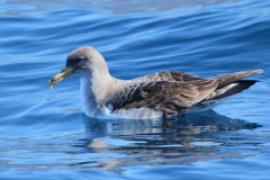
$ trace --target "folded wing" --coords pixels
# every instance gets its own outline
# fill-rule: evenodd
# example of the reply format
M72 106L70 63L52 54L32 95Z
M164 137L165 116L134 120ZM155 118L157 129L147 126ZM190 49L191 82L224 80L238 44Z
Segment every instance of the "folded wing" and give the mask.
M111 105L113 112L120 109L145 108L150 108L154 110L159 111L167 115L176 115L181 109L185 109L191 107L196 104L199 103L205 99L212 93L217 89L218 83L214 80L199 80L195 81L186 82L168 81L158 81L144 82L136 86L132 86L125 90L125 92L120 92L113 97L114 98L107 102Z
M162 72L136 79L136 83L132 83L113 95L111 99L109 99L107 103L112 111L116 111L122 109L145 108L149 108L161 112L166 115L176 115L183 110L189 108L202 102L219 99L235 94L247 89L255 83L257 82L253 80L242 80L242 79L262 73L262 70L253 70L251 71L244 71L233 73L220 75L212 78L204 79L186 73L176 72Z

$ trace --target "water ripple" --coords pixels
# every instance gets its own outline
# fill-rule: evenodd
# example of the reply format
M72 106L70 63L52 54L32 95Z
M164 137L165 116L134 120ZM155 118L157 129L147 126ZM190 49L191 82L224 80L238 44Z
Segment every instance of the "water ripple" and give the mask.
M51 178L84 178L90 175L94 178L130 178L141 179L147 176L162 178L182 177L188 179L197 175L204 179L211 177L222 179L246 179L252 177L256 179L267 179L269 148L270 128L268 111L269 105L270 45L269 41L270 31L270 2L254 0L173 1L146 1L139 4L134 1L127 2L113 1L99 1L74 3L70 1L65 2L7 1L0 1L0 27L0 83L1 87L0 152L0 179L20 178L35 179L41 176ZM78 77L70 78L52 90L48 90L47 83L50 76L62 68L67 54L70 50L83 45L92 45L98 48L106 59L114 76L127 79L158 71L169 70L185 71L204 76L212 76L216 74L246 69L263 68L266 74L255 78L261 81L248 91L226 101L213 112L188 117L175 122L127 121L97 122L93 119L87 119L81 112L78 91ZM259 123L263 128L257 128Z

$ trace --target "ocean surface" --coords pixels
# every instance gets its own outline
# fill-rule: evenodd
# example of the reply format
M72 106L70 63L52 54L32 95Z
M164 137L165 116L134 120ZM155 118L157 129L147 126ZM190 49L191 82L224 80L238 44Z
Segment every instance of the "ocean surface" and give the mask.
M71 1L0 0L0 157L0 180L23 179L133 179L175 179L264 180L270 180L270 33L270 0L164 0L127 1L115 0ZM91 45L97 48L105 57L114 76L124 79L128 79L158 71L171 70L184 71L206 77L218 74L248 69L262 68L266 73L253 78L260 82L245 92L227 99L221 104L208 112L186 115L171 122L118 120L106 121L87 118L81 111L79 96L79 77L71 77L52 89L48 89L48 80L55 73L60 71L64 64L67 54L73 49L84 45Z

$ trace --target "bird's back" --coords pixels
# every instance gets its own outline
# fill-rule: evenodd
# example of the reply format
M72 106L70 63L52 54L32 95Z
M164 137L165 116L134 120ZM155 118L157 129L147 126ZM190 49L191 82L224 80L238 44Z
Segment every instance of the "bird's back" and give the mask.
M260 69L253 71L245 71L234 73L221 75L210 78L200 78L187 73L179 72L162 72L137 78L128 82L124 87L115 92L107 102L111 110L116 112L120 110L127 110L144 108L148 108L155 111L161 112L165 115L173 116L203 102L219 99L238 93L252 86L257 81L249 80L243 80L241 79L261 73Z

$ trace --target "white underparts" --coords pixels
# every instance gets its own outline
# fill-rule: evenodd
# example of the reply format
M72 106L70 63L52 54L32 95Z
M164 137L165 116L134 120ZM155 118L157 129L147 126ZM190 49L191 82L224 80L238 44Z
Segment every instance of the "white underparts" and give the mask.
M232 89L238 85L238 83L234 83L230 84L226 86L215 91L209 95L206 99L209 100L213 98L217 97L224 94L228 91Z
M231 83L233 84L230 84L216 91L216 95L214 96L219 96L226 93L226 92L235 87L239 84L235 83Z
M153 110L148 108L136 108L138 109L133 108L135 109L131 109L125 110L127 109L122 109L115 111L112 114L111 111L109 115L113 115L111 116L127 119L158 119L162 118L163 114L163 113L156 111Z
M105 105L106 96L102 95L107 93L109 92L105 90L113 91L112 87L105 87L104 84L94 84L98 82L97 81L93 81L93 78L91 74L87 72L83 72L81 73L80 82L80 96L82 107L83 110L86 115L90 117L111 118L137 119L159 119L164 115L160 112L147 108L128 109L128 110L124 109L120 109L112 112L111 108L107 108ZM118 84L119 88L121 86L120 82L114 82L114 85ZM104 83L109 84L109 81Z

